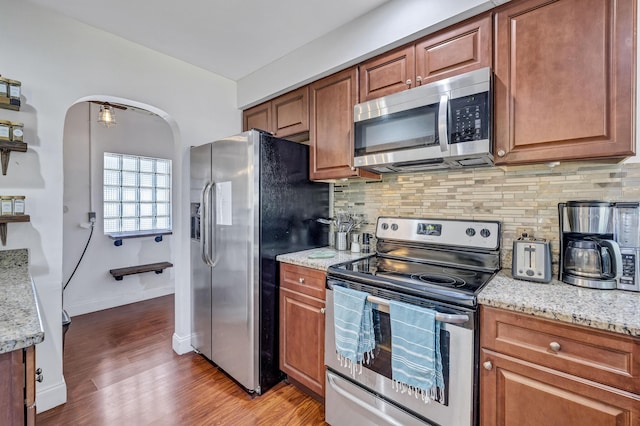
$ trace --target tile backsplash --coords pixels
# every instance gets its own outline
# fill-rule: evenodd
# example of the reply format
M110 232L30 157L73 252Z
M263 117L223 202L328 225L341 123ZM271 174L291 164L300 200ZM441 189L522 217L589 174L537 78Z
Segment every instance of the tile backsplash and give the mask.
M435 171L422 173L383 175L382 181L342 181L334 184L334 212L365 213L369 223L359 230L374 233L377 216L390 216L484 220L497 220L502 222L502 264L504 268L511 268L512 241L525 231L537 238L544 238L551 241L554 267L557 272L559 237L557 203L573 200L640 201L640 163L566 162L553 167L546 165L516 166Z

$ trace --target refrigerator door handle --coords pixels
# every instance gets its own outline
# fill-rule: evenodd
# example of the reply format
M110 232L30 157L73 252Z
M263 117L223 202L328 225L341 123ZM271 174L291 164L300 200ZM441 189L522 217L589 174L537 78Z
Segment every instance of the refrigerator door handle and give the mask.
M210 252L209 248L210 244L210 199L213 183L207 183L203 188L201 192L201 204L202 208L201 212L202 216L200 224L200 231L201 237L200 241L201 257L204 263L213 268L213 262L210 256Z
M216 184L217 183L213 182L209 184L211 185L210 191L213 195L212 200L212 204L210 207L209 211L212 215L212 219L210 223L212 224L211 229L212 227L211 237L208 242L208 248L207 255L210 263L208 264L212 267L215 267L219 260L217 250L216 244L217 238L217 225L216 227L217 219L217 199Z

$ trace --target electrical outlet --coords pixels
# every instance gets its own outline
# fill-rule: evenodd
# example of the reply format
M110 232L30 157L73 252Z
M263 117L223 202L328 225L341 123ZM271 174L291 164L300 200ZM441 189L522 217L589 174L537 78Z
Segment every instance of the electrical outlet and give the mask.
M96 222L96 212L88 212L88 218L89 222L93 223Z
M530 228L526 228L522 227L524 228L517 228L516 231L516 239L519 238L525 234L529 237L533 237L533 230Z

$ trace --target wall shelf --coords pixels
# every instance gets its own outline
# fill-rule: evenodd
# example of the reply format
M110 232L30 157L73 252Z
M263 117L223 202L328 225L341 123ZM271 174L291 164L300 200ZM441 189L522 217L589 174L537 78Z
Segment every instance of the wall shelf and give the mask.
M6 175L9 162L10 154L12 151L23 152L27 152L27 143L20 142L4 141L0 141L0 150L2 169L2 175Z
M3 246L7 245L6 244L7 236L7 223L24 222L30 222L30 215L14 215L12 216L0 216L0 239Z
M21 110L20 109L20 102L19 100L11 99L4 97L0 97L0 108L5 109L17 111Z
M154 237L155 242L159 242L163 241L163 235L171 235L173 231L169 230L156 230L152 231L133 231L112 233L105 234L114 241L114 245L118 247L122 245L124 239L137 238L150 237Z
M158 274L162 273L164 269L169 268L173 266L173 264L169 262L159 262L157 263L147 264L128 267L113 269L109 271L112 276L118 281L122 280L124 276L148 272L154 272Z

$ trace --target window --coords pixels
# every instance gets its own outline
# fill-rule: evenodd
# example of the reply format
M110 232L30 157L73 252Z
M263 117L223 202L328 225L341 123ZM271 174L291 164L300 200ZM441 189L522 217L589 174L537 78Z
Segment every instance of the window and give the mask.
M171 160L110 153L104 153L104 234L124 232L167 230L171 230Z

